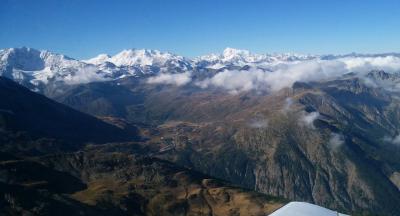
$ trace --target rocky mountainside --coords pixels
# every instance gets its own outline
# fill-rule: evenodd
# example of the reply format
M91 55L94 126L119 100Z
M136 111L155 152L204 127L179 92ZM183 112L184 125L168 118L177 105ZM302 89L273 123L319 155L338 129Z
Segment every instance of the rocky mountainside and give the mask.
M76 149L84 143L103 143L115 141L130 141L138 139L138 135L130 131L126 131L98 119L94 117L77 111L62 104L52 101L44 96L33 92L4 77L0 77L0 135L1 145L3 151L12 151L16 153L27 152L33 153L44 151L71 150ZM60 140L60 142L55 141Z

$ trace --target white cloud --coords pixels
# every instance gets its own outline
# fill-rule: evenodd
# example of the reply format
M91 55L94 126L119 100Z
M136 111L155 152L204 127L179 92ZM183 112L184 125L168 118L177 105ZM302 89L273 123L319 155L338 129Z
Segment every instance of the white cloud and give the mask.
M338 59L341 61L345 63L347 68L349 71L364 72L368 72L372 70L383 70L390 73L397 72L400 70L400 58L393 56L387 56L383 57L350 57Z
M249 70L227 70L220 72L209 78L196 82L196 85L205 88L213 86L225 89L234 94L244 91L255 90L265 90L278 91L286 87L291 87L294 82L299 81L305 82L316 81L338 77L350 72L356 72L363 75L372 70L383 70L390 73L400 71L400 58L393 56L385 57L348 57L331 60L323 60L317 59L294 62L285 62L278 64L266 66L266 70L258 69L254 67Z
M331 136L328 142L329 147L333 149L336 149L343 145L345 141L344 142L344 138L343 135L335 133L331 133Z
M386 136L382 139L386 142L388 142L392 144L399 145L400 145L400 134L394 137Z
M286 87L290 87L294 82L299 81L307 82L308 81L314 81L339 76L347 72L344 63L337 61L329 61L314 60L310 61L307 61L296 64L290 65L286 68L279 69L273 72L266 74L266 78L270 86L271 90L276 91Z
M72 73L69 73L64 77L62 79L65 83L70 85L74 84L89 83L91 82L106 81L111 79L105 77L103 73L98 73L98 71L96 67L88 66L87 67L81 68L80 68Z
M302 113L302 115L299 120L302 125L306 125L305 126L314 128L314 125L313 124L316 119L320 116L319 112L311 112L309 113L305 113L307 114Z
M283 113L286 113L290 111L291 107L293 104L294 103L292 98L289 97L285 99L285 103L282 110Z
M244 91L255 90L268 90L277 91L283 88L291 86L295 81L312 81L341 75L347 71L344 62L334 61L312 60L314 61L308 61L296 64L283 64L276 66L275 71L266 71L259 69L250 69L249 71L241 70L226 70L217 74L210 78L197 82L197 85L204 88L211 86L220 87L226 89L232 93L236 93Z
M186 73L178 73L174 74L166 73L161 73L156 76L148 78L147 81L147 83L154 84L169 84L173 85L180 86L188 84L191 80L191 74L188 72L184 72Z
M248 125L249 125L249 127L253 128L257 128L257 129L261 128L265 128L268 127L268 120L264 118L259 118L261 119L254 119L250 121Z
M261 70L242 71L232 70L225 70L225 71L218 73L211 78L206 79L195 83L202 88L206 88L210 86L222 87L234 94L243 91L248 91L254 89L258 89L262 88L262 85L267 84L263 81L265 81L265 73Z

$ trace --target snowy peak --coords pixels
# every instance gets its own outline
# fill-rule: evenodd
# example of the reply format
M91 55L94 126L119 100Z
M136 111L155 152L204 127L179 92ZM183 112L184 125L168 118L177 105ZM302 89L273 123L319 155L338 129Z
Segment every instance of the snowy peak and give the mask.
M141 67L152 66L163 66L170 63L174 64L177 66L186 65L190 65L190 60L184 58L184 57L172 54L168 52L162 52L158 50L140 49L127 49L113 56L105 55L107 54L102 54L94 58L84 61L91 64L99 65L104 63L108 62L112 63L117 66L137 66Z
M71 58L64 55L54 53L47 51L40 51L35 49L23 47L21 48L13 48L2 50L0 52L0 65L7 65L15 69L27 71L35 71L42 70L47 67L60 67L69 66L73 67L78 65L79 61Z
M102 64L106 62L109 62L111 57L110 55L106 54L101 54L93 58L86 60L83 61L90 64L92 64L97 65Z
M35 49L23 47L24 48L14 48L2 50L0 52L0 75L13 79L21 84L38 86L42 84L47 84L50 80L55 81L60 81L66 83L71 83L89 82L94 79L86 79L86 77L94 78L93 74L96 74L96 70L90 70L89 65L78 60L67 57L67 56L47 51L40 51Z
M217 54L213 54L202 56L198 58L196 58L200 61L218 62L223 63L235 63L252 62L256 60L254 59L260 59L264 57L264 55L252 54L250 51L246 50L236 49L228 47L223 50L222 54L218 55Z
M224 49L222 56L224 60L224 61L228 61L242 58L245 59L250 57L251 55L249 51L247 50L243 50L231 48L227 47L229 48Z
M37 86L50 83L63 83L72 84L119 79L130 76L140 78L157 75L161 73L173 74L178 73L192 73L204 71L211 69L210 73L199 74L198 78L212 76L214 72L241 69L248 70L252 68L259 69L263 71L277 71L284 72L303 63L307 66L314 65L319 65L331 62L328 66L346 67L339 70L364 71L372 69L383 70L387 72L397 72L400 67L400 57L396 54L366 55L351 54L347 55L327 55L323 56L313 55L285 54L254 54L247 50L227 48L220 54L212 54L199 57L193 60L167 52L145 49L127 49L113 56L101 54L94 58L87 60L77 60L60 54L23 47L0 50L0 75L16 80L21 83L28 83ZM397 77L388 79L386 74L381 73L369 76L375 81L379 78L385 82L395 80L397 85L399 78Z
M163 53L157 50L153 50L141 49L139 50L132 49L128 50L124 50L111 58L111 62L118 66L123 66L121 65L129 66L138 65L143 66L157 64L162 64L166 62L168 60L174 57L172 54L168 53Z
M15 66L15 68L23 70L36 70L43 69L44 67L44 62L41 56L41 52L37 50L29 48L24 47L22 48L13 48L2 50L0 51L0 55L1 65L6 65L6 64Z
M220 55L214 54L202 56L196 59L197 64L209 67L210 68L220 68L231 65L240 66L250 65L251 66L268 66L281 63L290 62L309 60L313 59L318 58L318 56L312 55L305 55L289 53L281 54L254 54L247 50L236 49L227 47Z
M165 72L172 73L178 73L187 71L192 69L192 61L183 57L166 52L162 52L157 50L149 50L145 49L137 50L133 49L125 50L113 56L102 54L94 58L87 60L76 60L60 54L23 47L24 48L13 48L0 50L0 76L4 76L15 80L22 84L37 86L51 82L70 84L84 83L117 79L129 76L138 77L152 75Z

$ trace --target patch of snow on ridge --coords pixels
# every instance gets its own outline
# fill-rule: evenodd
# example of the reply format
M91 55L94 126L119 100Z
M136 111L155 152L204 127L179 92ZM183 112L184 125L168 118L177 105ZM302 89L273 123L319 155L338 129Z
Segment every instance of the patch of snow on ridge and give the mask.
M110 60L111 56L110 56L107 54L101 54L91 59L86 60L82 60L85 62L91 64L97 65L107 62L111 61Z
M162 52L157 50L139 49L128 49L121 52L111 57L102 55L89 60L87 62L96 62L97 64L102 63L101 60L110 62L118 66L129 66L138 65L143 66L158 65L162 65L170 61L184 61L183 57L172 54L168 52Z
M350 216L348 215L339 213L335 211L316 205L304 202L291 202L277 210L268 216Z

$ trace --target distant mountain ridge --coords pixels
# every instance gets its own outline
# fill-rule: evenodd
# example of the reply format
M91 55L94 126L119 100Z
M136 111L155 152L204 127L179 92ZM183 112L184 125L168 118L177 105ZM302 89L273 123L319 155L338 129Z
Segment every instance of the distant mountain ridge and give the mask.
M395 53L381 54L362 54L334 55L318 55L286 54L254 54L246 50L241 50L230 48L226 48L222 54L212 54L198 57L192 59L166 52L162 52L157 50L139 49L127 49L113 56L106 54L102 54L89 60L79 60L60 54L55 53L48 51L41 51L30 48L23 47L21 48L12 48L0 50L0 76L4 76L14 80L36 91L42 91L46 85L54 85L65 84L67 85L94 82L115 80L127 77L135 77L139 78L153 76L160 74L191 73L197 76L204 76L204 70L208 71L213 70L230 70L236 68L246 67L251 68L258 68L269 71L277 70L286 65L292 65L297 63L310 61L345 60L351 58L386 58L388 57L399 58L400 54Z

